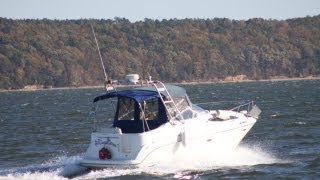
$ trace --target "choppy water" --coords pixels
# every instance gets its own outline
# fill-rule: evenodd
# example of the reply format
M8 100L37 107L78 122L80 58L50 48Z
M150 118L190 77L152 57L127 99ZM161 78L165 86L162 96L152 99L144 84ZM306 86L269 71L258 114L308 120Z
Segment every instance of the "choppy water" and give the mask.
M92 99L104 91L100 89L54 90L27 92L0 92L0 179L101 179L107 178L146 179L170 179L174 178L181 179L250 178L257 178L272 179L277 178L316 179L320 178L320 80L309 80L305 81L259 82L185 85L191 100L198 103L209 101L215 102L213 108L231 108L243 100L255 100L263 111L259 120L240 145L233 153L217 156L204 150L200 150L184 157L178 157L170 162L164 161L151 168L121 169L109 169L90 171L78 165L88 145L93 124L88 116L92 103Z

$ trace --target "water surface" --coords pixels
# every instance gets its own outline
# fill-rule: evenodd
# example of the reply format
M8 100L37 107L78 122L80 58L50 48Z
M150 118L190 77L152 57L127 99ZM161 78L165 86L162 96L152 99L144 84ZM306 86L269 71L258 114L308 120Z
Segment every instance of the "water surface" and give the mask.
M170 179L174 178L181 179L248 178L279 178L316 179L320 177L320 80L306 80L304 81L254 82L184 85L192 102L199 103L210 101L214 105L205 107L215 109L219 108L229 109L247 100L255 100L263 112L259 120L240 145L233 153L217 156L204 150L197 151L182 157L177 157L169 163L165 161L152 168L119 169L107 169L95 171L90 171L78 165L88 145L93 127L92 120L88 117L94 97L103 93L103 89L83 89L0 92L0 179L101 179L107 178L148 179Z

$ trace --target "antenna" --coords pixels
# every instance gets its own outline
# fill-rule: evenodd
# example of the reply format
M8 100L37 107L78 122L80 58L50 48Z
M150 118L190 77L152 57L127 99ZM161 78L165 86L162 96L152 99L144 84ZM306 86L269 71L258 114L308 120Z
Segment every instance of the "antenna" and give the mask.
M105 84L108 80L108 77L107 76L105 67L103 61L100 51L100 50L97 39L95 33L92 23L91 22L91 26L92 30L95 40L99 55L103 69L105 77Z

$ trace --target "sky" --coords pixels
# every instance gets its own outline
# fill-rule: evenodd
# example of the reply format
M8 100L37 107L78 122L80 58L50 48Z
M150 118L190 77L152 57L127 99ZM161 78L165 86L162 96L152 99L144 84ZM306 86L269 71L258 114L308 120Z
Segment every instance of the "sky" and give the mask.
M202 19L213 18L226 18L238 20L247 20L252 18L275 19L281 20L300 17L320 15L320 0L0 0L0 17L16 19L44 19L42 18L52 19L113 19L117 17L129 19L131 22L142 21L146 18L160 20L165 19L204 18Z

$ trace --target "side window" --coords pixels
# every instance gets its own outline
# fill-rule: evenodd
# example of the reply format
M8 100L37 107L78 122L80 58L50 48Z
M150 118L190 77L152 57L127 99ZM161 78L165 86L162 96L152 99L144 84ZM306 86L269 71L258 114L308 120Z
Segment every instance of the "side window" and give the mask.
M143 120L143 119L148 120L154 120L158 119L159 116L158 111L159 110L158 103L158 99L153 99L146 101L143 103L141 103L142 112L141 110L140 115L140 119ZM145 119L144 117L145 115Z
M134 120L135 103L133 99L129 98L119 98L119 111L118 120Z

